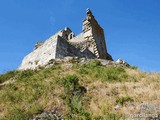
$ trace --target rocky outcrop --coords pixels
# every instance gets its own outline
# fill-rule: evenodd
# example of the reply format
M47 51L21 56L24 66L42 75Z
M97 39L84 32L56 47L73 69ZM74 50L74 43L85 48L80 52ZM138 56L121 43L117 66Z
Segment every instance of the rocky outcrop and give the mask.
M73 57L68 56L63 59L54 59L49 62L45 67L51 67L55 65L56 64L61 64L61 63L65 64L67 63L68 68L70 68L74 65L72 63L82 64L86 64L90 62L91 61L95 60L100 62L100 65L105 67L112 66L116 66L114 67L119 66L126 67L130 67L130 65L126 62L123 61L123 60L120 62L116 62L119 60L115 61L100 59L88 59L84 57L80 58L76 57L77 56Z
M56 110L47 111L37 115L32 118L28 119L31 120L64 120L64 119L63 115L59 115L61 114L55 109Z

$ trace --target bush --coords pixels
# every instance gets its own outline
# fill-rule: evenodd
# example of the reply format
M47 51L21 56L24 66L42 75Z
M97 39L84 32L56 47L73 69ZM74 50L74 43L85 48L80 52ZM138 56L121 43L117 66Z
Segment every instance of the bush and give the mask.
M78 81L79 81L77 76L75 75L69 75L63 78L62 79L62 83L66 91L67 89L67 92L70 92L76 90L77 87L78 89L79 85Z
M68 108L69 114L67 115L67 119L87 119L89 120L90 116L90 114L86 111L83 109L83 105L80 98L82 93L86 92L86 91L85 87L79 85L79 80L77 76L75 75L69 75L63 78L62 79L62 83L64 87L65 91L65 94L61 95L62 99L66 101L65 102Z

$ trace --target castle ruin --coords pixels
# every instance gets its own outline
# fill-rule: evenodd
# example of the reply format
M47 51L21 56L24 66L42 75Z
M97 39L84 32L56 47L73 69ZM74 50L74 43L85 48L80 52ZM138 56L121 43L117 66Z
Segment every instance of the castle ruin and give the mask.
M55 34L45 41L43 42L38 42L35 46L34 50L25 57L24 58L19 68L17 69L21 70L30 69L34 69L39 66L43 66L47 64L50 60L55 59L57 58L62 59L67 56L76 56L80 58L84 57L88 59L92 59L97 58L102 59L113 60L111 56L108 54L107 50L106 45L103 28L99 25L92 13L90 9L87 9L86 14L87 12L87 15L83 22L82 32L79 35L75 36L75 35L67 26L65 29L61 30Z

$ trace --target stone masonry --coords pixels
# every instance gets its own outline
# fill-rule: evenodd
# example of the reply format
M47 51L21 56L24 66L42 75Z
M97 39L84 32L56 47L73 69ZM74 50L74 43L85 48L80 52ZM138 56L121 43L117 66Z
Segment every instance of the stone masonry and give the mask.
M45 66L50 60L55 59L57 58L62 59L65 57L70 56L75 57L75 56L80 58L84 57L88 59L98 58L101 59L113 60L111 56L108 54L105 41L104 32L92 14L91 10L87 8L87 16L83 21L82 33L76 36L75 35L67 26L65 29L61 30L54 35L50 37L50 38L43 42L37 42L33 51L34 52L29 53L23 60L19 68L17 69L21 70L30 69L34 69L38 67L39 66Z

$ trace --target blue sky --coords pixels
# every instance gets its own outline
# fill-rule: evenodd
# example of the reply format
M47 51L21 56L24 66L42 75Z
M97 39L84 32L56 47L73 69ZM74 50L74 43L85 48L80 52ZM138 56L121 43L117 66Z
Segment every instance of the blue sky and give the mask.
M112 56L114 60L121 58L126 61L132 65L138 66L140 70L146 71L153 72L153 71L160 72L160 9L160 0L97 0L92 1L86 0L0 0L0 73L15 69L19 66L24 56L25 56L32 51L36 42L45 40L58 31L66 26L70 27L75 34L79 34L82 30L82 21L86 15L86 8L91 8L92 12L99 23L103 27L105 31L105 36L107 43L107 47L108 51Z

